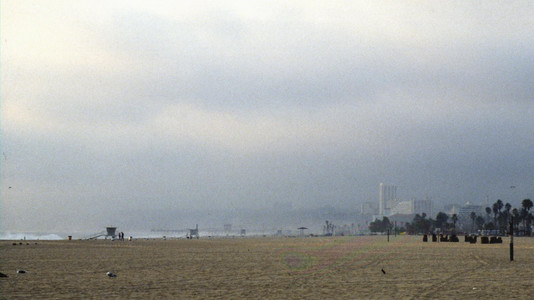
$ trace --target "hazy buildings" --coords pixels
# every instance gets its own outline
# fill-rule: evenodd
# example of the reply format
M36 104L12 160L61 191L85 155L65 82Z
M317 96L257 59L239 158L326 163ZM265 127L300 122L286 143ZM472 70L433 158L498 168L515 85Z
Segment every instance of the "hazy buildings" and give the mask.
M379 210L378 214L381 215L388 215L391 213L390 209L396 205L396 197L397 187L393 185L387 185L383 183L380 183L379 188Z
M409 201L397 201L395 206L391 207L390 213L391 215L396 214L417 214L421 215L424 213L430 217L433 215L432 206L432 201L428 199L420 200L413 199Z
M430 199L426 198L423 200L419 200L413 199L411 200L412 212L413 214L417 214L422 215L424 212L427 216L432 217L433 215L433 207L432 202Z
M480 215L484 216L486 215L484 206L472 204L468 201L469 202L466 202L464 206L460 207L458 215L459 219L466 220L470 219L470 216L473 211L476 215Z
M460 212L461 205L459 204L453 203L455 204L447 204L443 206L443 211L449 215L451 216L454 214L460 215L459 214L459 210Z
M405 215L408 214L412 214L413 212L413 205L412 201L397 201L394 206L390 209L390 215L399 214Z
M380 218L384 216L399 215L413 215L417 214L422 215L424 212L427 216L431 217L433 213L433 205L431 200L427 198L420 200L413 199L409 201L399 201L397 198L397 186L393 185L387 185L383 183L380 183L379 188L378 214L376 217ZM364 212L364 208L362 204L362 213ZM370 209L365 210L370 212Z

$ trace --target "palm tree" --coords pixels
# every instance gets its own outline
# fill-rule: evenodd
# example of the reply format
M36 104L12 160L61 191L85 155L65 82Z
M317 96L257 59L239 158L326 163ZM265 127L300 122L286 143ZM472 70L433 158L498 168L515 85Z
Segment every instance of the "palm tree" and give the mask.
M487 218L487 222L489 222L490 218L490 217L492 210L490 207L486 207L485 212L486 210Z
M499 227L500 228L498 228L502 235L506 230L507 220L508 218L506 212L502 212L504 213L500 213L498 217Z
M499 213L504 206L503 202L501 201L503 200L498 199L496 203L498 207Z
M510 220L512 206L511 204L507 202L504 207L505 207L506 220L506 224L508 224Z
M456 230L456 224L458 220L458 218L457 214L453 214L451 217L451 219L453 223L453 226L455 232Z
M470 213L470 217L472 221L472 231L474 231L475 221L476 217L476 213L474 211Z
M476 226L477 224L477 229L481 230L482 228L483 230L483 226L485 222L484 218L481 216L477 216L475 220Z
M531 213L530 212L527 216L527 227L529 237L531 233L531 228L532 220L534 220L534 215Z
M522 207L526 209L527 211L528 213L533 206L533 204L532 200L528 199L524 199L522 202Z
M521 218L519 210L517 208L513 208L511 212L512 218L513 216L513 221L514 231L516 231L517 233L518 227L517 225L521 222Z
M523 223L523 231L526 235L527 227L527 218L529 214L526 208L524 206L520 211L520 217Z
M498 199L493 205L494 221L496 227L498 228L497 223L497 217L503 207L503 205L502 200Z
M506 228L510 221L510 211L512 207L513 206L509 203L506 203L504 206L505 210L501 213L499 213L499 218L498 216L499 224L499 225L501 232L502 233L506 232Z
M530 214L530 210L533 206L534 205L532 201L529 199L524 199L522 202L522 215L524 223L525 228L526 230L525 234L530 236L530 226L532 219L532 215ZM523 212L524 210L524 214Z
M511 204L507 202L504 206L505 210L505 211L510 212L511 208L512 208Z
M439 212L436 217L436 223L437 227L441 229L441 232L444 232L445 227L445 223L446 225L448 219L448 215L443 212Z

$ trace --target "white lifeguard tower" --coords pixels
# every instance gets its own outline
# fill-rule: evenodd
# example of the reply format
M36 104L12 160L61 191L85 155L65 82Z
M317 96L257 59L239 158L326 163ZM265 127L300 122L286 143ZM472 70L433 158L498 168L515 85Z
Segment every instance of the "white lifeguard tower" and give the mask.
M115 239L116 237L116 231L117 227L115 227L109 226L111 227L106 227L106 231L104 231L90 235L87 239L96 239L100 237L104 237L106 240L109 236L111 239Z
M196 228L194 229L189 229L189 234L188 238L193 239L195 237L197 239L199 239L199 237L198 224L196 224Z

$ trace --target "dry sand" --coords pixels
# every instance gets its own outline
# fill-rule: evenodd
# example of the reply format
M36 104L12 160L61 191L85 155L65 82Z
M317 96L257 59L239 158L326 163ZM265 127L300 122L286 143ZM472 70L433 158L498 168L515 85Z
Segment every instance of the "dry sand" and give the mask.
M534 299L534 238L515 238L515 261L509 261L509 238L504 238L504 244L471 244L461 241L457 243L423 243L421 237L405 236L391 237L389 244L384 236L366 237L261 238L228 239L112 241L108 240L78 241L25 241L13 247L13 241L0 241L0 271L9 277L0 279L0 299L31 298L164 298L187 299L191 298L274 299L392 299L407 298L472 299L476 298L493 299ZM118 274L115 278L106 277L108 271ZM27 274L16 274L16 269L25 269Z

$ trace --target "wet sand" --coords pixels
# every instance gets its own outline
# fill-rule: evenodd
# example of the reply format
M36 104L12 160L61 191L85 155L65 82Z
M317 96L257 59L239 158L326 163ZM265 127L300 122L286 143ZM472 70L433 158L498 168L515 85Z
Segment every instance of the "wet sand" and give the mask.
M461 241L457 243L422 243L422 237L401 236L391 237L389 244L384 236L365 237L260 238L180 240L147 240L121 241L100 240L54 241L0 241L0 271L9 277L0 279L0 299L109 298L163 298L186 299L194 298L299 299L403 299L408 298L473 299L477 298L494 299L532 299L534 292L534 238L514 238L515 261L509 261L509 238L503 238L503 244L471 244ZM106 276L108 270L118 276L113 278ZM17 269L26 270L27 274L16 274Z

